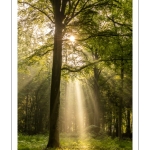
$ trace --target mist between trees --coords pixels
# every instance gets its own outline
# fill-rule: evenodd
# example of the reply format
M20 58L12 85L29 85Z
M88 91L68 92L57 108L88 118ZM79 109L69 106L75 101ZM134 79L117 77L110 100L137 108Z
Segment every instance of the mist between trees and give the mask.
M119 139L132 138L132 49L132 1L123 1L109 0L100 1L94 0L90 1L76 0L64 0L52 1L54 0L32 1L27 0L25 1L18 1L18 132L30 135L49 133L47 148L52 147L60 147L59 136L60 133L67 133L79 136L85 134L92 137L105 136L118 137Z

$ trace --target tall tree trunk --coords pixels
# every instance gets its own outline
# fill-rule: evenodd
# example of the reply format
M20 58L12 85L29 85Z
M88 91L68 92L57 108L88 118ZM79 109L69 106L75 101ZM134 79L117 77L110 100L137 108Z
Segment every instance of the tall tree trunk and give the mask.
M122 105L123 99L123 85L124 71L123 57L122 56L121 65L121 97L119 103L119 110L118 123L118 136L120 140L122 137L122 109L123 105L122 107L123 103Z
M100 110L99 103L99 87L98 83L99 77L99 70L96 66L93 68L94 74L94 86L93 84L94 88L94 95L95 93L94 102L94 117L93 115L94 121L94 125L98 126L99 128L100 126L100 115L99 108ZM94 53L94 59L97 60L98 59L98 55L97 48Z
M118 136L120 140L122 137L122 98L120 98L119 108L118 121Z
M130 128L130 110L131 109L127 108L127 120L126 133L129 138L130 136L131 131Z
M53 59L52 77L51 83L51 87L50 104L50 118L49 135L49 139L47 147L58 147L60 146L59 141L59 122L58 124L59 118L59 114L60 96L60 86L61 74L62 56L62 21L60 11L60 0L58 1L54 1L55 5L54 11L55 19L55 29L54 42Z
M27 93L26 101L25 112L26 116L25 117L25 133L28 133L28 95Z
M118 118L116 118L115 128L116 132L115 133L116 137L118 137Z

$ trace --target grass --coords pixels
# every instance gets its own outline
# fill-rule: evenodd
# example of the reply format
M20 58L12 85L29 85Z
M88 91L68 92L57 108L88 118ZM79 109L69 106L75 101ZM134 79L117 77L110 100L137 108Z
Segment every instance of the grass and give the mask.
M36 135L32 136L19 134L18 137L18 150L41 150L45 148L46 147L47 139L48 141L48 136L42 135Z
M116 138L114 139L109 138L111 137L98 138L86 137L88 136L81 137L64 134L62 134L61 133L60 138L61 149L55 149L58 150L132 150L132 141L128 140L123 140L121 141ZM18 150L44 150L48 141L48 136L46 135L37 135L31 136L19 134L18 137ZM53 150L52 148L51 150Z

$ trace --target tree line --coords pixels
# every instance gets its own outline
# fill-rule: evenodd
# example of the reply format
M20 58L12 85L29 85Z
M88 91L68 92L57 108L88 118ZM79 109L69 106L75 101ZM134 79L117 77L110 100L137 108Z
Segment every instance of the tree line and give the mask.
M96 0L88 1L90 0L67 0L49 1L45 0L31 1L18 1L18 86L18 131L30 134L35 134L49 131L49 139L47 147L59 147L59 128L61 132L72 132L77 130L76 121L75 110L71 110L73 120L69 119L66 125L64 118L66 119L65 113L66 99L65 86L70 78L76 78L79 76L86 80L82 86L85 103L84 103L87 114L84 120L85 127L92 125L98 126L100 131L106 131L109 135L121 138L124 132L129 137L132 131L132 1L126 1L106 0L102 1ZM74 43L68 40L70 35L74 35L75 39ZM90 98L96 104L97 110L94 106L90 107ZM87 94L93 93L91 98ZM86 93L87 87L90 92Z

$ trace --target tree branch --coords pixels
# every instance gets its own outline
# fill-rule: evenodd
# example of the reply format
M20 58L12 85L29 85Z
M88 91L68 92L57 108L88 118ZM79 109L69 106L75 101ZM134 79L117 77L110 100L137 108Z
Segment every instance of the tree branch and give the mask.
M54 22L50 16L45 12L39 8L27 2L22 2L18 1L18 3L26 4L37 10L43 14L53 23L54 23Z
M118 60L121 61L122 59L106 59L102 60L103 59L98 59L98 60L91 62L90 62L87 64L80 67L74 67L74 68L70 66L66 65L63 66L61 70L68 70L70 72L78 72L86 68L87 67L94 65L97 63L104 61L104 62L107 61L114 61ZM131 59L124 59L122 60L133 60Z
M61 12L64 16L65 14L66 5L69 0L63 0L62 3Z
M132 26L131 28L129 24L127 24L123 23L125 24L123 24L115 21L114 18L110 18L108 15L107 18L111 20L114 24L118 24L118 25L127 27L131 32L132 30Z
M132 33L123 34L119 34L115 32L111 31L104 31L100 32L96 34L91 35L83 39L75 39L78 41L83 41L87 40L91 38L100 37L98 36L107 37L120 36L127 36L131 37L132 35Z

